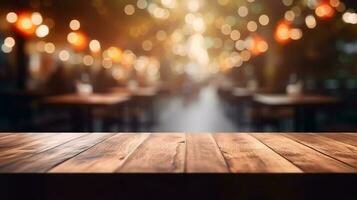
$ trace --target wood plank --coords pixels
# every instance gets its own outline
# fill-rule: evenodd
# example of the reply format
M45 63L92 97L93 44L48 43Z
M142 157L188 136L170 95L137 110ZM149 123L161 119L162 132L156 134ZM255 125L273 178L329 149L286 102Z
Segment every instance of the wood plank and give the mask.
M352 145L357 147L357 134L341 133L322 133L319 135L326 137L348 144Z
M17 160L1 168L0 169L1 172L45 172L49 170L55 166L75 156L80 153L101 142L105 139L113 135L112 133L91 133L93 134L88 134L82 137L77 138L54 148L50 149L23 159Z
M28 143L38 140L42 138L50 137L56 135L53 133L15 133L8 135L1 138L0 143L0 148L2 151L9 150L13 148L19 148L28 145Z
M227 162L231 172L286 172L302 172L301 170L283 157L276 153L268 147L253 137L245 133L236 134L228 133L222 133L220 134L213 134L221 151Z
M38 138L37 139L30 142L24 143L23 145L17 146L3 150L0 151L0 168L5 165L18 159L21 159L32 155L38 153L45 151L72 140L83 136L89 133L42 133L45 134L49 134L49 136L48 137ZM33 137L31 136L26 136L29 137Z
M250 134L265 144L285 158L301 169L305 172L356 172L357 170L352 167L347 165L321 153L295 141L280 134L262 133Z
M139 134L128 133L124 134L117 134L110 138L82 153L59 165L51 170L50 172L93 172L97 173L102 172L113 172L117 169L122 166L131 153L144 141L148 138L149 134Z
M357 169L357 147L337 141L332 139L315 134L305 134L293 133L291 134L283 134L287 137L294 139L294 140L304 144L318 151L331 157L341 161Z
M216 142L211 134L200 134L187 134L186 137L187 146L186 165L186 172L198 172L202 173L207 172L230 172L222 154L219 149Z
M118 168L117 172L134 172L147 173L158 172L165 173L184 172L185 144L185 135L178 133L168 133L166 134L163 133L159 134L151 134L147 140L138 147L132 155L128 157L128 158L122 167Z

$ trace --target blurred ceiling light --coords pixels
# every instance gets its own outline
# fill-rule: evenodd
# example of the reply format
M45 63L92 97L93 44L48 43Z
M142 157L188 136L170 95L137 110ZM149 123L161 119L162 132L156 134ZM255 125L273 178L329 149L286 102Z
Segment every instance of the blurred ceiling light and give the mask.
M153 46L152 42L149 40L145 40L144 42L143 40L142 47L142 48L144 51L148 51L152 50Z
M32 12L31 19L32 23L35 25L40 25L43 21L42 15L40 13L36 12L34 12L33 14Z
M232 30L231 31L231 26L228 24L224 24L223 26L222 24L221 30L222 34L226 35L230 35L230 34Z
M80 29L81 25L79 21L75 19L73 19L72 21L71 19L69 26L71 30L76 31Z
M147 8L148 4L149 3L145 0L138 0L137 2L137 6L139 9L143 9Z
M327 3L322 3L315 9L315 13L319 18L324 19L328 19L334 16L335 10Z
M303 34L302 33L301 29L293 28L295 29L291 29L290 32L290 38L293 40L297 40L301 39Z
M95 53L100 51L101 49L101 45L99 41L97 40L91 40L89 44L89 47L91 51Z
M245 6L240 6L238 9L238 15L241 17L246 17L248 15L249 11L247 7Z
M357 13L347 12L345 12L342 17L343 21L346 23L353 24L357 24Z
M10 48L13 48L15 45L15 39L11 37L7 37L6 39L5 37L4 44L4 45Z
M51 54L55 52L55 45L54 44L49 42L50 43L46 43L44 47L45 52L49 54Z
M200 6L200 2L197 0L188 0L187 5L189 11L193 12L197 12L199 10Z
M41 25L37 27L36 32L36 36L40 38L42 38L46 37L49 33L49 29L47 25Z
M286 6L291 6L294 2L294 0L282 0L282 3Z
M283 44L285 44L289 42L290 40L290 23L287 21L283 21L279 22L276 28L274 35L275 40L280 43Z
M246 50L243 50L240 54L242 61L246 62L246 61L250 60L251 56L251 55L250 51Z
M166 40L167 36L167 34L164 30L160 30L156 33L156 37L158 41L162 41Z
M285 12L284 17L287 21L294 21L295 17L295 13L291 10L289 10Z
M60 60L63 61L68 61L70 59L70 55L69 51L65 50L61 50L63 51L60 51L58 55Z
M171 9L175 8L177 4L176 0L161 0L161 4L166 7Z
M89 66L93 65L94 61L94 58L90 55L85 55L83 58L83 64L87 66Z
M231 39L235 41L239 40L241 35L239 31L237 30L233 30L230 34Z
M268 16L266 15L261 15L259 18L259 23L264 26L268 25L270 20Z
M331 6L336 8L339 7L340 3L341 3L340 0L330 0L330 4Z
M218 4L222 6L228 5L230 2L230 0L217 0Z
M9 12L6 16L6 20L10 23L15 23L18 19L18 15L14 12Z
M314 16L312 15L308 15L307 17L306 15L305 22L307 27L311 29L315 28L317 24L316 25L316 20Z
M107 58L106 58L102 60L102 66L106 69L110 69L111 68L113 64L111 59Z
M236 40L235 47L238 51L241 51L245 49L245 42L242 40L238 40L237 42Z
M1 50L5 53L11 53L12 52L12 48L7 46L4 44L1 46Z
M247 25L247 30L251 32L255 32L256 31L258 27L256 22L254 21L249 21Z
M131 4L129 4L124 7L124 11L126 15L133 15L135 12L135 7Z

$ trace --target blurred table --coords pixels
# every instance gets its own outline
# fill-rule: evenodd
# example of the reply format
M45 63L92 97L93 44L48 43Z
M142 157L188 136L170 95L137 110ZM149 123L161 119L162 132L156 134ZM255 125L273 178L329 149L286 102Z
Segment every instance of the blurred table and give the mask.
M130 89L126 87L115 87L108 90L108 93L113 94L125 94L130 95L131 99L128 103L129 106L130 124L132 131L138 131L138 129L140 125L140 114L143 113L147 113L150 119L149 118L148 124L152 124L155 123L156 119L156 115L154 105L156 98L158 95L159 91L158 87L138 87L134 89Z
M11 134L0 135L1 141L6 141L6 146L0 149L0 172L25 172L36 173L40 172L59 173L148 173L272 173L322 173L357 173L357 133L334 133L306 134L292 133L288 134L276 133L218 133L214 134L198 133L194 134L178 133L83 133L15 133Z
M68 94L56 96L47 97L41 100L41 104L48 106L57 107L62 107L70 109L71 114L75 131L81 131L86 130L93 131L93 110L97 108L112 108L127 102L130 100L130 95L126 94L92 94L84 95L73 93L75 94Z
M306 94L298 95L276 94L254 94L253 101L259 105L271 107L290 107L294 109L295 113L295 118L294 116L295 123L295 127L296 131L314 131L316 128L315 124L315 120L316 110L320 108L328 108L337 105L340 101L338 98L329 96L317 95L304 95Z

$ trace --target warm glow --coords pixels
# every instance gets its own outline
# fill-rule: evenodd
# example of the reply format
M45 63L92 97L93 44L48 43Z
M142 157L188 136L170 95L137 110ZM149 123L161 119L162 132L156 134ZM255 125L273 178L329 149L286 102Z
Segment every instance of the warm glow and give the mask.
M316 26L316 20L314 16L312 15L308 15L305 19L306 26L311 29L315 28Z
M279 22L276 28L275 32L274 37L276 41L282 44L285 44L289 42L290 40L290 23L286 21L283 21Z
M119 48L115 47L111 47L107 50L107 54L110 59L112 59L113 62L118 63L121 61L122 56L122 52Z
M70 44L72 44L75 49L80 50L84 50L86 48L87 42L87 38L85 34L81 32L72 32L68 34L67 39Z
M322 4L318 6L315 10L316 15L320 18L323 19L328 19L334 16L335 10L327 3L322 3Z
M31 19L31 15L27 13L24 13L20 14L18 19L15 25L16 29L22 34L26 35L27 36L31 35L35 32L36 28Z

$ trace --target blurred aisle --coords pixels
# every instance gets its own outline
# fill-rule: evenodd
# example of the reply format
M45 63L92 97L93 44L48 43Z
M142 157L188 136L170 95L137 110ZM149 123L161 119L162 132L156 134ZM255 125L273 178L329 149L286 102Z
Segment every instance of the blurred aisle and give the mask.
M237 129L233 123L224 113L223 107L217 94L215 88L209 86L199 91L195 96L188 96L171 98L164 104L160 104L161 113L160 113L158 125L154 127L154 131L161 132L225 132L236 131Z

